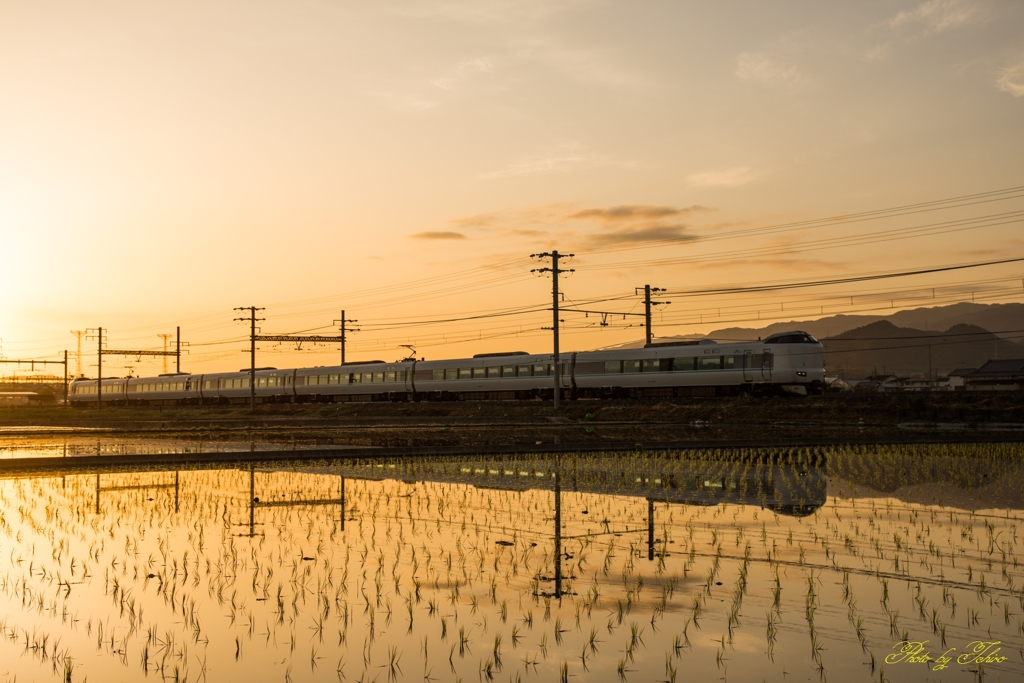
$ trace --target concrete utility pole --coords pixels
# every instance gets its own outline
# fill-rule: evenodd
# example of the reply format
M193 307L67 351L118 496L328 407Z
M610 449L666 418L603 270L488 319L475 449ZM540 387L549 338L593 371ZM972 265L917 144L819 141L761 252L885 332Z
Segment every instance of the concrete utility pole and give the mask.
M572 258L574 254L562 254L556 251L530 255L534 259L551 258L552 266L531 270L531 272L540 273L551 272L553 282L552 290L553 304L553 347L554 375L554 410L558 409L560 405L561 384L560 379L561 372L559 350L559 301L558 274L564 272L574 272L574 269L559 269L559 262L560 258Z
M180 366L181 354L181 345L180 326L176 326L176 373L181 374Z
M334 324L338 324L340 333L340 360L342 365L344 365L346 361L345 347L346 345L347 333L361 331L357 328L346 327L347 323L355 323L359 320L347 319L345 314L345 310L341 310L340 319L333 321Z
M265 319L256 317L257 312L264 310L264 308L252 306L247 307L237 307L233 310L240 311L249 311L249 318L244 317L236 318L235 321L250 322L250 358L251 362L250 373L250 412L255 412L256 382L255 372L256 370L256 343L257 339L256 328L256 323Z
M102 367L103 345L103 328L99 327L97 330L98 354L97 358L98 362L97 383L97 408L102 409Z
M644 293L645 314L646 344L651 344L653 339L652 330L652 306L669 304L672 302L666 301L652 301L651 297L652 293L665 292L666 290L662 288L652 287L648 284L643 287ZM640 288L635 288L636 293L640 292Z

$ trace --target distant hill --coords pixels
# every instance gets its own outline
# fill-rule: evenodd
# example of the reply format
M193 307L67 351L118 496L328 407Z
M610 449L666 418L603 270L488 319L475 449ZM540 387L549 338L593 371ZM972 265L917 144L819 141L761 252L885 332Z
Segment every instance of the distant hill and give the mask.
M958 368L977 368L991 358L1024 358L1024 345L1015 342L1024 338L1024 304L989 304L959 303L954 305L913 309L884 316L837 315L810 321L794 321L770 324L762 328L723 328L704 335L655 337L660 342L688 339L712 338L720 342L753 341L782 331L803 330L820 339L826 347L828 372L853 377L886 372L906 376L927 376L930 346L932 373L938 377ZM623 344L615 348L636 348L644 346L642 340Z
M934 376L940 376L958 368L976 368L992 358L1024 358L1024 346L998 337L980 326L959 323L942 332L896 326L888 320L881 320L821 340L825 348L827 373L850 377L862 377L870 374L891 373L900 376L927 376L930 369Z
M710 338L723 341L741 341L754 340L777 332L800 329L820 338L840 335L848 331L880 321L888 321L897 327L929 331L947 330L955 325L963 324L972 325L998 333L1009 332L997 336L1021 338L1021 334L1013 334L1012 331L1024 331L1024 303L998 304L959 303L948 306L921 308L897 312L888 316L865 315L840 315L825 317L812 321L795 321L774 323L762 328L729 327L713 331L706 336Z

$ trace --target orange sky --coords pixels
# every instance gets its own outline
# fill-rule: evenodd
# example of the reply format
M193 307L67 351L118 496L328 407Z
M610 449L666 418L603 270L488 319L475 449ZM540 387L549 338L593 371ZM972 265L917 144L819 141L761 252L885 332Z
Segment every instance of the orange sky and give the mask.
M1017 194L967 206L867 221L822 223L779 231L774 226L1024 185L1024 5L1012 0L936 0L822 5L818 3L621 3L585 0L452 0L337 2L7 2L0 3L0 350L7 358L48 357L75 344L71 329L109 327L111 347L160 348L158 336L180 325L192 348L183 368L199 373L247 365L233 306L265 305L263 332L329 332L342 307L364 325L349 347L349 360L402 357L407 342L429 359L508 349L549 350L548 313L411 325L549 303L550 281L531 275L529 254L551 249L577 253L564 288L567 303L614 299L584 306L596 310L639 311L633 288L648 283L673 290L859 274L1024 255ZM898 281L739 297L676 298L655 317L657 334L701 333L738 322L874 310L893 299L897 309L929 304L925 293L938 286L938 303L960 300L1021 301L1023 267L1012 265ZM639 338L639 321L567 315L563 349L595 348ZM296 352L266 344L259 364L285 367L335 362L336 348ZM108 359L113 374L159 372L160 362Z

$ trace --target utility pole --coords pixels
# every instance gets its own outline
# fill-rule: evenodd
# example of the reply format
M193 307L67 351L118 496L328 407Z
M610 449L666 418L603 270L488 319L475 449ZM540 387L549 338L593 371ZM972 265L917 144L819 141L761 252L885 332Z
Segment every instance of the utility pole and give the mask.
M339 325L340 337L340 361L343 366L346 361L345 349L346 345L347 333L361 331L357 328L352 328L346 327L347 323L355 323L359 320L351 319L347 319L345 310L341 310L339 319L332 322Z
M162 333L156 335L161 338L163 343L163 351L166 353L168 349L168 341L172 335L168 333ZM162 373L167 375L167 357L166 355L162 357Z
M532 254L531 257L541 259L550 258L552 263L551 267L532 269L531 272L540 273L551 272L553 284L552 290L553 304L553 347L554 375L554 408L557 412L560 405L561 384L560 379L559 332L559 301L558 274L564 272L574 272L574 269L559 269L559 258L572 258L575 254L560 254L557 250L536 254Z
M644 296L645 312L646 344L651 344L653 339L652 330L652 306L669 304L672 302L666 301L652 301L651 297L652 293L665 292L665 288L652 287L648 284L644 286ZM635 293L639 292L641 288L635 288Z
M237 307L233 310L240 311L249 311L249 318L236 318L235 321L250 321L250 356L251 360L250 375L250 412L255 412L255 390L256 380L255 376L256 366L256 323L265 319L256 317L257 311L261 311L265 308L252 306L248 307Z
M82 356L81 341L83 336L87 334L87 330L72 330L71 333L76 336L77 345L76 348L76 376L80 377L83 376L82 369Z
M97 409L102 409L102 359L104 351L103 346L103 336L104 328L96 327L97 351Z
M181 345L180 330L180 326L176 326L176 373L181 374L180 366L181 354Z
M65 408L69 406L68 395L68 353L66 349L64 352L64 401Z

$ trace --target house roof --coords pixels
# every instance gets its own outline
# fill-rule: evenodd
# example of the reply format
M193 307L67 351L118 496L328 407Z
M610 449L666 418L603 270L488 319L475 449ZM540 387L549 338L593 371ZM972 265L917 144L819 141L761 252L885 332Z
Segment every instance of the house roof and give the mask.
M1009 377L1024 376L1024 359L1010 359L1008 360L989 360L980 368L966 376L971 378L992 377Z
M959 368L955 369L948 373L948 377L959 376L964 376L972 373L976 371L976 368Z

